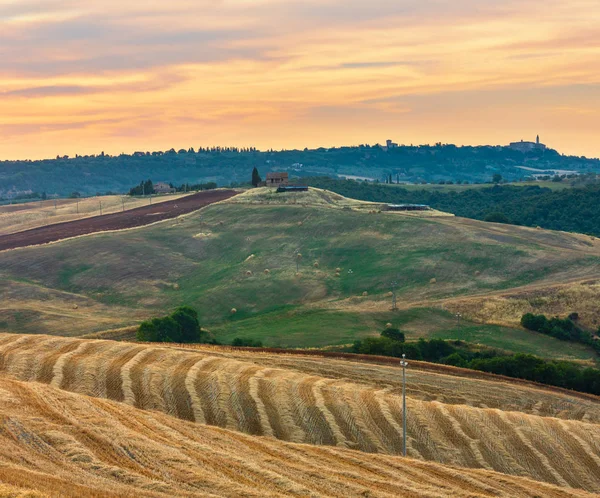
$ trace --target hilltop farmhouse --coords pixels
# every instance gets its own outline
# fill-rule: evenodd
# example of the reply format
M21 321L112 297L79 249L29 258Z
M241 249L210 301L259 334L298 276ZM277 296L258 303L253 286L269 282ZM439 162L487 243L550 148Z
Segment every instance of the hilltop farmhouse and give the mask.
M287 186L289 183L289 176L287 172L272 172L268 174L267 172L265 185L268 187L274 187Z

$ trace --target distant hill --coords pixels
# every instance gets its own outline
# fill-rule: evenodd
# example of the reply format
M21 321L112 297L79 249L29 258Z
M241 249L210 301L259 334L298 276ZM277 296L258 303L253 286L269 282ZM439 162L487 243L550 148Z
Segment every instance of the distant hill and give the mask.
M259 151L255 149L220 148L158 152L137 152L131 155L112 156L101 154L97 156L58 157L52 160L0 162L0 199L33 192L64 196L77 192L86 195L94 195L99 192L126 192L143 179L171 182L177 184L213 181L222 186L250 182L252 168L256 166L263 178L269 170L289 171L292 176L346 176L384 181L391 176L394 181L418 182L447 180L475 182L489 181L496 172L509 180L518 179L542 172L564 171L577 172L600 171L600 160L561 155L553 149L536 150L525 153L506 147L493 146L465 147L438 144L434 146L402 146L387 150L377 145L280 151Z

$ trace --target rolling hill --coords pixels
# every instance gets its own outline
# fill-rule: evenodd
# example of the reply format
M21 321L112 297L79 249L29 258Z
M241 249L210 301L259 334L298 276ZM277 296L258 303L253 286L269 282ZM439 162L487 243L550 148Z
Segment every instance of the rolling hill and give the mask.
M47 245L0 252L0 290L4 296L0 308L0 330L77 336L132 325L184 303L198 308L203 324L219 339L227 341L239 335L263 340L267 346L318 347L351 343L354 339L377 333L389 321L403 325L412 340L419 337L474 338L476 342L513 351L539 352L546 357L590 361L596 356L585 347L514 329L515 323L495 314L483 317L478 306L463 304L492 301L508 292L522 296L520 310L541 312L558 308L546 307L539 294L558 285L586 287L588 299L562 302L561 312L579 312L582 324L594 328L596 280L600 274L600 241L585 236L465 220L434 211L421 215L380 212L381 204L359 202L321 190L285 195L258 189L176 219L129 231L92 235ZM390 312L390 281L396 280L400 311ZM460 309L475 320L457 326L452 313Z
M338 360L329 360L262 353L257 354L205 347L191 349L43 336L0 335L0 372L18 380L47 384L66 391L112 400L141 409L164 413L183 420L276 440L393 455L401 451L401 403L398 367ZM408 393L408 456L414 459L526 477L558 486L600 492L600 400L596 397L545 389L529 384L496 379L490 376L465 376L461 370L417 363L411 366ZM71 441L58 439L58 443L72 447L72 455L92 465L95 457L77 449ZM67 423L68 419L63 416L56 423Z

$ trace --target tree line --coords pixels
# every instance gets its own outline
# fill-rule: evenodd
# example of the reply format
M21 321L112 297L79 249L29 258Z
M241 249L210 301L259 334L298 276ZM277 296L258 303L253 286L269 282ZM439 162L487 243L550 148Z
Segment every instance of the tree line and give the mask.
M520 186L498 185L447 192L429 189L411 190L400 187L348 180L314 177L302 181L310 186L327 189L345 196L362 200L394 204L409 203L429 205L433 208L460 216L485 221L500 222L526 226L581 233L600 236L600 185L590 185L580 188L567 188L556 191L538 186Z
M439 363L532 381L591 394L600 395L600 369L588 367L584 368L577 364L568 361L548 360L527 354L512 354L492 349L482 349L474 350L464 341L447 341L439 339L426 340L422 338L416 342L406 343L402 331L388 328L381 333L380 337L371 337L356 341L351 348L352 353L361 354L400 357L404 354L409 359Z

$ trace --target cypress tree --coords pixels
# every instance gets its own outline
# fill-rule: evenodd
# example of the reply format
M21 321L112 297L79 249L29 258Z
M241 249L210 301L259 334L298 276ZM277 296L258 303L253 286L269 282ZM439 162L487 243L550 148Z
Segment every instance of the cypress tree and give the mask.
M256 167L254 167L252 173L252 184L255 188L256 187L260 184L262 180Z

